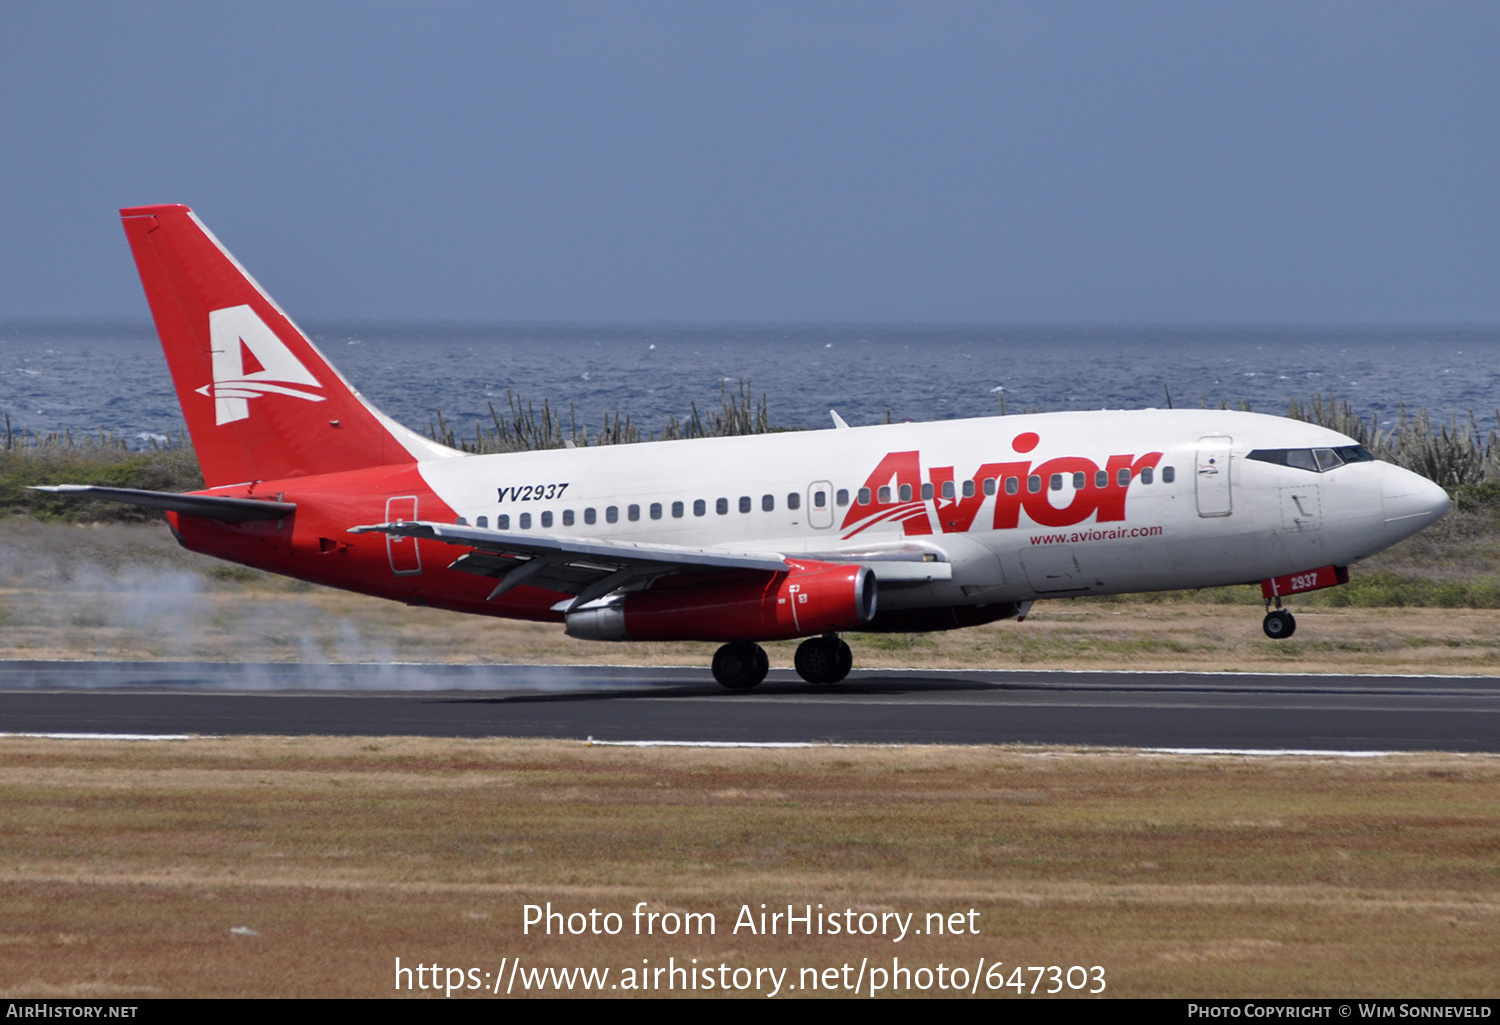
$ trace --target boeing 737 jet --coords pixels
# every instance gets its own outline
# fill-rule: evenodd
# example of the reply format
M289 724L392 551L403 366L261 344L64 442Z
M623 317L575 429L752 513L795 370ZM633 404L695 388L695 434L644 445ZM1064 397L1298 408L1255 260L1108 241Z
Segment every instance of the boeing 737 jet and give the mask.
M1284 597L1348 581L1348 567L1422 529L1447 511L1446 492L1417 474L1375 459L1355 440L1319 426L1252 413L1200 410L1071 412L859 427L775 434L484 455L457 452L407 430L366 402L185 205L126 208L121 215L207 486L189 495L70 485L49 489L162 509L177 539L191 550L324 585L453 611L561 623L571 636L602 641L719 641L712 675L728 689L754 688L767 674L764 641L801 638L795 669L810 683L837 682L852 668L844 633L943 630L1024 617L1042 599L1259 583L1268 605L1263 629L1270 638L1288 638L1296 627Z

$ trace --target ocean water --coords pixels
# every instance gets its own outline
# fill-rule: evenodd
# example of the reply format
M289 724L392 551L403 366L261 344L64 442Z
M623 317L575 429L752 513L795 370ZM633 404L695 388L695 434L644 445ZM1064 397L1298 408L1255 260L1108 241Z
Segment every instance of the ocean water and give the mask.
M834 408L852 425L907 419L921 421L992 415L1005 411L1145 408L1197 406L1246 401L1257 411L1284 415L1289 400L1333 394L1389 426L1400 408L1466 422L1471 410L1483 429L1495 428L1500 397L1500 328L1323 327L961 327L833 326L737 327L312 323L303 324L328 358L378 407L418 430L441 413L460 434L472 436L476 419L489 423L488 401L505 412L507 389L540 407L544 397L566 417L572 403L580 425L597 430L605 414L624 413L645 429L660 430L669 416L718 408L721 383L748 382L756 398L766 395L773 424L791 427L826 427ZM139 443L182 427L182 417L154 331L145 323L95 324L29 322L0 324L0 413L9 415L13 429L40 432L103 429Z

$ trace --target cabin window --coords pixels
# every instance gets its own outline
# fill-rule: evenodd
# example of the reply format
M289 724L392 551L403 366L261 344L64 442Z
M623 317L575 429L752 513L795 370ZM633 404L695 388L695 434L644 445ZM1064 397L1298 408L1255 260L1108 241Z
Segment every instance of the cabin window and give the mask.
M1170 484L1174 482L1175 478L1175 468L1171 466L1163 467L1161 475L1163 483Z
M1086 474L1082 472L1075 472L1073 475L1073 486L1074 490L1083 490L1086 485Z
M549 510L541 513L540 520L540 525L544 528L550 528L553 524L553 513Z
M899 497L901 502L908 502L912 500L912 488L910 484L903 484L899 486Z
M594 525L596 522L596 510L592 507L587 507L584 512L584 522L588 525Z
M522 529L529 529L531 526L531 522L532 518L530 513L521 513L519 517L519 527Z
M1005 492L1009 495L1016 495L1019 491L1019 478L1015 477L1008 477L1005 482Z
M1153 467L1144 467L1140 472L1139 479L1142 483L1148 485L1153 483L1154 475Z
M496 517L496 527L500 530L510 530L510 518L508 514L501 514Z
M880 504L887 504L891 502L891 490L888 485L879 487L877 494L877 499Z
M762 496L761 505L763 511L768 512L774 511L775 505L774 495L766 494Z
M716 513L720 515L726 515L729 511L729 504L727 498L721 497L716 500Z
M788 494L787 499L787 506L789 510L796 510L800 508L800 493L793 492Z
M927 501L933 499L933 486L930 482L922 484L921 489L921 497L923 501Z
M985 478L983 482L983 493L987 496L995 495L997 492L998 478Z
M840 507L846 507L849 503L849 493L847 489L839 489L836 493L835 498L836 504Z
M568 509L563 511L562 516L562 524L565 526L573 526L575 522L574 510Z
M627 507L627 519L632 522L639 521L640 517L640 506L637 504L632 504Z
M1053 474L1050 478L1050 489L1053 491L1058 491L1062 490L1063 484L1063 478L1061 474Z
M466 518L462 516L458 516L455 521L455 525L462 526L467 526L468 524Z
M694 501L693 508L693 512L696 517L700 517L706 515L707 508L705 500L699 499Z
M974 497L976 490L976 486L974 480L970 479L964 481L962 485L962 493L965 498ZM947 490L945 487L945 495ZM946 497L952 497L950 495Z
M674 501L672 504L672 514L673 518L683 518L685 511L685 507L683 501Z
M813 504L814 508L821 509L826 508L827 502L827 492L820 490L813 492Z
M651 503L649 507L650 518L653 520L658 520L662 518L663 510L661 503Z
M1028 490L1032 493L1040 493L1042 489L1042 478L1038 475L1032 475L1028 477Z
M489 525L487 516L478 516L476 519L475 525L480 528L487 529Z
M1116 477L1117 485L1121 487L1128 487L1131 479L1131 472L1129 468L1119 468L1116 473Z
M614 506L610 506L606 508L606 521L609 523L614 523L618 522L619 514L618 507Z
M869 488L860 488L857 493L857 504L862 505L866 505L870 504L871 493Z

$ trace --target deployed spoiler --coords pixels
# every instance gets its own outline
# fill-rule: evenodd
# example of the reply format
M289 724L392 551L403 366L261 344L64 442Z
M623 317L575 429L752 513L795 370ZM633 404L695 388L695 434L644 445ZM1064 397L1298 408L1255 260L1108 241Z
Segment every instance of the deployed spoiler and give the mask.
M28 489L68 497L82 497L128 504L228 522L246 522L281 518L296 512L296 503L109 487L65 484L52 486L33 486Z

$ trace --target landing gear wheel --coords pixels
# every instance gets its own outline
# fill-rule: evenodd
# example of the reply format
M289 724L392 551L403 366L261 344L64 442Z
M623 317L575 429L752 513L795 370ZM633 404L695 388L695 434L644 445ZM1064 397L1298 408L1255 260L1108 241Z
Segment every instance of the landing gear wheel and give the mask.
M840 672L843 663L842 652L848 652L847 645L831 634L805 640L797 649L794 661L797 672L805 681L815 684L834 683L847 673L847 667ZM852 665L852 655L849 660Z
M712 671L716 681L726 688L734 690L748 690L762 682L769 669L768 656L759 645L747 642L724 644L715 654L712 664Z
M1295 633L1296 625L1295 619L1291 613L1284 609L1278 609L1267 614L1263 622L1263 630L1267 637L1277 640L1281 640L1289 638Z
M853 662L852 651L847 643L841 640L838 643L839 654L837 666L834 676L827 682L836 683L844 679L852 669Z

